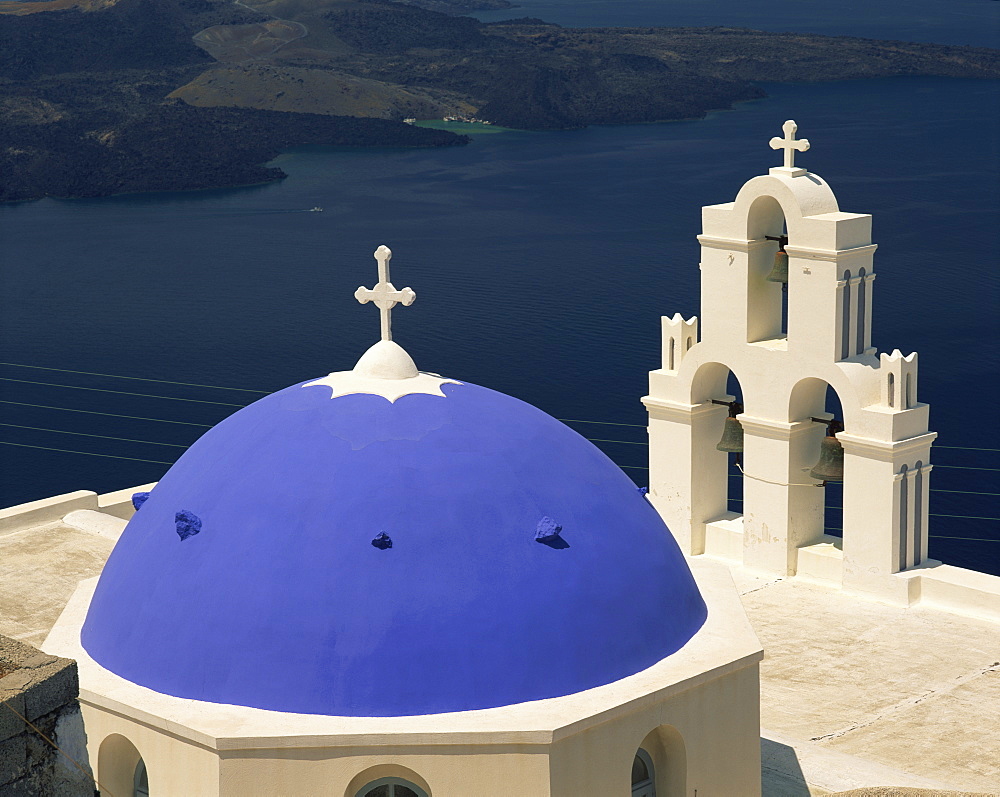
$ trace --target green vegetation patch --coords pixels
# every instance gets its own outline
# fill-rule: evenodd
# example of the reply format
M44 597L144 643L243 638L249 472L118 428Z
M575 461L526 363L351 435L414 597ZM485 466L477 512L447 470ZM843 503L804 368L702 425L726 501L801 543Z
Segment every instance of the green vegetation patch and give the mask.
M501 126L476 122L459 122L439 120L418 120L413 126L431 129L447 131L455 133L473 136L477 135L510 132L520 132L515 129Z

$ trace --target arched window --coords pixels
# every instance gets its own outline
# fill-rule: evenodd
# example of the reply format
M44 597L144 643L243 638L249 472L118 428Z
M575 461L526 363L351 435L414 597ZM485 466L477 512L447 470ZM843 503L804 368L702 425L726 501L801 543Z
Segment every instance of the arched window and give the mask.
M148 797L149 789L146 765L139 751L129 739L119 733L110 733L100 742L95 776L101 784L102 793L112 794L116 797ZM154 795L158 793L154 787ZM154 782L158 776L154 775Z
M651 757L644 749L640 748L633 759L631 779L632 787L631 793L633 797L655 797L655 774Z
M668 370L674 370L675 366L675 340L672 336L669 341L668 352Z
M133 797L149 797L148 777L145 763L141 757L134 770L133 783Z
M888 407L895 407L895 385L894 374L889 373L887 382L888 394Z
M367 784L359 790L357 797L428 797L427 793L414 784L399 778L390 777L377 780Z

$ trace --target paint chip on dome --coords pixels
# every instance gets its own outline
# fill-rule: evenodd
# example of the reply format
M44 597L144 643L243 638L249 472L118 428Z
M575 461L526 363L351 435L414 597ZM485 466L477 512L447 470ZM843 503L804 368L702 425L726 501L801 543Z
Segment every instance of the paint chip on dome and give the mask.
M553 548L562 549L569 547L569 544L561 538L562 526L558 524L551 517L545 516L537 523L535 538L536 542L541 543Z
M381 550L385 550L391 548L393 543L390 537L383 531L378 534L371 542L371 545Z
M202 527L202 521L197 515L187 510L180 510L175 515L175 523L176 531L182 541L199 533Z
M535 537L537 541L544 542L550 540L554 537L559 536L562 530L561 526L557 524L555 520L545 515L537 524Z
M131 495L131 501L133 506L136 511L141 507L150 496L150 492L137 492Z

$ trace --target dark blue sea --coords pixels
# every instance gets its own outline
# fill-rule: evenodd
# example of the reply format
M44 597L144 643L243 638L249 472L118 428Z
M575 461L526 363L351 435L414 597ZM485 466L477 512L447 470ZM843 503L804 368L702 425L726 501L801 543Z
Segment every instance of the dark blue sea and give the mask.
M694 121L542 133L512 132L476 136L469 147L432 150L315 148L285 153L274 162L290 175L282 182L250 188L0 205L0 506L79 489L109 491L158 479L183 449L213 424L268 391L350 366L378 336L377 312L353 300L354 289L375 282L374 248L383 242L393 248L392 280L417 290L417 302L394 313L394 332L420 367L510 393L539 406L594 440L640 484L645 484L644 396L648 369L658 367L660 314L698 314L698 235L701 205L730 201L744 181L778 163L767 142L792 117L813 146L799 161L832 183L842 210L873 214L876 255L874 346L920 352L920 400L931 403L931 428L939 432L931 494L931 556L1000 575L1000 440L997 421L1000 217L1000 82L928 78L764 86L769 97ZM568 25L726 25L996 46L1000 3L989 0L840 3L834 12L800 0L633 2L526 1L507 16L538 16ZM837 511L827 519L836 534Z

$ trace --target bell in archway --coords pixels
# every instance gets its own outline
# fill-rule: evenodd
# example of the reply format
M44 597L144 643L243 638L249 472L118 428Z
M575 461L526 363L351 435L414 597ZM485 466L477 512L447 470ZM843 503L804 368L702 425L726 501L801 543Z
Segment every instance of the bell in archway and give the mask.
M736 416L743 412L743 405L739 401L725 402L713 399L713 403L725 405L729 407L729 416L726 418L722 437L716 448L720 451L741 454L744 449L743 445L744 437L742 426Z
M843 482L844 470L844 451L841 443L829 430L827 436L822 440L819 460L809 473L811 477L824 482Z
M788 255L781 249L775 253L774 264L770 272L766 277L766 281L788 284Z
M726 418L722 437L716 448L720 451L735 453L742 453L744 449L743 445L744 435L742 427L738 419L731 416Z

